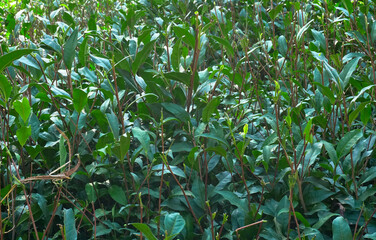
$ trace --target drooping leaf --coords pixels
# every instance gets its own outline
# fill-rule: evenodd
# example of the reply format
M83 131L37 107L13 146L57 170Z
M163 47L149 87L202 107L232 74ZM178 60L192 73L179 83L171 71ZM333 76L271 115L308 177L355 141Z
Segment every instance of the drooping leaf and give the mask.
M138 229L148 240L157 240L157 239L153 234L151 230L148 225L147 225L143 223L132 223L132 225Z
M16 50L8 53L2 56L0 56L0 73L8 66L14 61L20 58L25 55L27 55L33 52L33 51L37 51L34 49L19 49L21 50Z
M353 121L357 118L360 112L364 110L363 109L370 103L368 102L364 102L360 104L355 110L350 113L349 118L349 125L351 125Z

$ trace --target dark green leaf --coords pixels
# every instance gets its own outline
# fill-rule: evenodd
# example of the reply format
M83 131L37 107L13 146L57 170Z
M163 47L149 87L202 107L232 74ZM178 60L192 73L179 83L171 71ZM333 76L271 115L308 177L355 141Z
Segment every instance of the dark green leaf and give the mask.
M227 39L225 39L212 35L213 36L209 36L217 42L222 46L224 46L226 50L229 55L229 56L233 57L234 55L234 50L230 43Z
M60 136L59 147L59 152L60 162L60 166L63 166L66 162L67 152L65 146L65 140L63 136L63 135ZM62 167L61 172L64 172L65 168L63 168Z
M119 137L119 122L117 117L111 109L111 113L106 113L106 117L107 119L112 132L115 139L118 139Z
M180 61L181 55L181 38L179 38L176 42L174 46L173 45L173 50L171 56L171 64L173 68L176 72L179 72Z
M133 74L137 74L138 71L140 67L145 61L149 56L149 55L153 48L155 43L155 41L154 41L147 43L143 48L143 49L137 53L135 58L132 64L132 70Z
M214 98L207 104L203 110L202 116L203 120L203 122L208 123L210 119L212 114L216 111L218 106L220 103L220 99L218 98Z
M89 201L91 202L95 202L97 199L96 193L93 185L91 184L93 183L87 183L85 186L85 190Z
M126 204L127 206L127 200L125 192L120 186L115 185L111 185L108 191L112 199L113 199L118 203L125 206Z
M9 65L15 60L19 59L20 58L25 55L32 53L32 52L37 50L33 49L19 49L21 50L16 50L6 54L2 56L0 56L0 73Z
M164 227L168 234L168 236L174 236L178 234L184 229L185 225L185 221L183 217L178 213L172 213L166 215L164 221Z
M75 29L71 34L70 36L64 45L64 48L63 59L66 66L69 71L72 67L72 64L74 60L76 54L76 50L78 38L78 29Z
M132 225L138 229L148 240L157 240L157 239L153 234L148 225L141 223L132 223Z
M7 102L10 96L12 91L12 87L10 83L6 77L4 75L0 74L0 93L4 100Z
M361 129L357 129L347 133L339 142L336 149L337 154L338 158L341 158L350 152L350 150L355 144L363 135L363 133Z
M140 142L145 152L148 152L150 143L150 138L149 134L145 131L137 127L133 127L135 128L132 128L132 132L134 137Z
M179 105L172 103L162 103L163 108L169 112L175 117L179 119L181 121L185 123L186 123L189 121L190 117L189 115L184 108Z
M75 217L74 213L72 209L64 209L64 222L65 236L66 240L76 240L77 238L77 231L75 225Z
M86 36L82 42L80 46L79 54L78 57L79 61L82 66L86 66L86 64L88 56L88 39L90 39Z
M363 111L363 110L369 102L364 102L360 104L355 110L350 113L349 118L349 124L351 125L353 121L357 118L360 112Z
M333 220L332 227L333 236L333 240L351 240L353 239L351 231L349 226L346 220L341 216L339 216Z

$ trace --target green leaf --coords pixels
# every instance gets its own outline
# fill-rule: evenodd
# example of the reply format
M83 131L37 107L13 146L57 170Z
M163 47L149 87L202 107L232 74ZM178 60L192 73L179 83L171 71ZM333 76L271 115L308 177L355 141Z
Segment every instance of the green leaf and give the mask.
M19 49L21 50L16 50L8 53L0 57L0 73L9 65L15 60L19 59L20 58L25 55L32 53L33 51L37 51L34 49Z
M347 85L349 81L351 76L356 69L358 63L360 59L360 57L357 57L353 59L348 63L346 64L340 74L340 77L343 83L343 87L344 89Z
M374 21L372 25L371 36L371 43L374 43L376 40L376 21Z
M114 153L119 159L122 163L124 159L129 149L130 145L130 137L129 135L123 136L125 135L121 135L119 140L114 146L112 149Z
M74 28L76 24L75 23L73 16L69 13L68 12L64 12L62 18L63 16L63 18L67 24L73 28Z
M181 232L184 229L185 225L185 221L183 217L178 213L171 213L173 214L168 214L165 216L164 223L164 227L168 234L168 236L175 236Z
M25 123L27 123L27 121L31 113L31 108L29 102L29 100L25 97L23 97L22 101L20 100L14 102L13 105L16 111Z
M345 6L345 7L348 11L348 12L350 16L353 12L353 4L351 0L342 0L342 2Z
M117 117L111 109L111 113L106 113L106 117L107 119L112 132L115 139L118 139L119 137L119 122Z
M96 21L97 23L96 18L96 14L91 14L91 15L88 22L88 27L90 31L96 31L97 26L96 25Z
M364 125L367 125L368 121L369 121L372 114L371 104L370 104L366 106L362 112L361 110L361 120Z
M132 64L132 70L133 74L137 74L138 71L140 67L145 61L149 56L149 55L152 50L154 46L155 41L154 41L147 43L143 48L143 49L137 53L135 58Z
M281 4L277 5L276 7L269 11L269 15L272 20L275 20L276 18L279 14L283 8L283 5Z
M300 41L304 33L307 31L311 24L314 20L313 18L312 20L307 23L301 28L297 34L297 42L301 42Z
M176 26L174 26L173 29L175 34L180 38L192 48L196 47L195 46L195 38L188 30L188 29L183 28Z
M127 206L127 200L125 192L120 186L115 185L111 185L111 186L108 191L112 199L113 199L118 203L125 206L126 204Z
M281 35L278 39L278 49L279 51L282 56L286 56L288 49L287 45L287 41L285 37L286 36Z
M202 115L203 121L203 122L208 123L212 114L215 112L217 108L220 103L220 99L218 98L214 98L204 107Z
M246 200L243 198L238 197L235 193L228 191L218 191L218 195L219 194L225 199L229 201L232 205L236 206L243 211L248 212L248 208Z
M360 184L363 184L369 181L373 181L376 177L376 167L372 167L368 169L364 175L363 173L363 175L359 181Z
M63 135L60 136L59 147L59 152L60 162L60 166L63 166L66 162L67 153L64 143L65 143L65 139L64 139ZM61 169L61 172L64 172L65 168L65 167Z
M132 223L132 225L138 229L148 240L157 240L157 239L153 234L151 230L148 225L141 223Z
M326 44L325 37L323 33L319 31L314 30L316 29L311 29L311 31L315 40L319 42L321 49L325 51L326 49Z
M73 90L73 101L74 109L79 113L83 110L87 103L88 99L87 95L83 90L76 88L74 89Z
M18 129L17 128L16 135L17 136L19 143L22 145L20 146L24 146L26 142L31 135L31 127L29 126L24 126L22 127Z
M76 54L76 50L78 39L78 29L75 29L71 34L64 46L64 48L63 59L66 66L69 71L72 67L72 64L74 60Z
M230 150L230 147L227 141L224 139L211 133L205 133L201 134L194 137L200 138L198 137L203 137L213 139L218 141L222 143L228 147Z
M323 143L328 154L331 160L334 164L337 164L338 162L338 158L335 150L332 144L328 142L324 141L323 142Z
M321 84L322 83L315 82L312 84L319 86L319 91L330 100L330 103L333 104L335 103L335 97L332 90L328 87Z
M64 209L64 220L65 238L67 240L76 240L77 238L77 231L75 225L75 218L74 213L72 209Z
M344 137L340 140L337 146L336 150L338 158L341 158L350 152L350 150L355 144L363 135L363 133L361 129L357 129L350 132L346 133Z
M94 187L92 183L87 183L85 186L85 190L89 201L91 202L95 202L97 199L97 198Z
M209 36L217 42L222 46L224 46L228 54L232 57L234 56L234 50L230 43L227 39L225 39L212 35L213 36Z
M86 66L86 64L88 56L88 39L90 39L86 36L82 42L80 46L80 48L78 57L79 61L82 66Z
M10 96L12 91L12 87L10 83L6 77L4 75L0 74L0 94L6 102L7 102Z
M351 240L353 239L352 235L351 230L347 222L342 216L339 216L333 220L332 224L333 240Z
M177 72L179 72L180 61L181 55L181 38L179 38L176 42L173 48L173 50L171 56L171 62L173 69Z
M308 122L304 130L303 136L307 142L308 142L312 143L313 139L313 137L311 133L312 125L312 119L313 121L312 117Z
M150 143L150 138L149 134L145 131L141 129L138 127L133 127L132 130L133 135L139 142L140 140L141 145L142 145L145 152L148 152Z
M360 112L364 110L363 109L367 106L366 105L370 103L371 102L364 102L360 104L355 110L350 113L349 118L349 125L351 125L353 121L357 118Z
M163 108L169 112L175 117L177 118L184 123L186 123L190 120L190 116L189 115L183 107L177 104L171 103L162 103Z

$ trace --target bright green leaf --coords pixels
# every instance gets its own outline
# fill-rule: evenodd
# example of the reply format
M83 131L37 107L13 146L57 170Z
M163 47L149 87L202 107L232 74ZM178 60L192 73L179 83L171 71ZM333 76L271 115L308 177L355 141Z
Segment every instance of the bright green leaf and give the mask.
M20 146L24 146L26 142L31 135L31 127L29 126L24 126L22 127L18 129L17 128L16 135L17 136L19 143L22 145Z
M22 101L20 100L14 102L13 105L15 109L24 122L25 123L27 123L27 121L31 113L31 108L29 102L29 100L25 97L23 97Z

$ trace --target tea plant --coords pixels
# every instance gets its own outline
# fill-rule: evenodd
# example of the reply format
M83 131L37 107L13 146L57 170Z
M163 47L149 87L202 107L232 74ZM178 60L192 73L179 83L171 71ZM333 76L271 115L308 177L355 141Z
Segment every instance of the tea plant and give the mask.
M0 163L1 239L270 239L376 239L375 205L376 201L375 101L376 93L375 57L376 37L375 1L245 1L141 0L17 1L7 0L0 3L0 73Z

